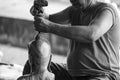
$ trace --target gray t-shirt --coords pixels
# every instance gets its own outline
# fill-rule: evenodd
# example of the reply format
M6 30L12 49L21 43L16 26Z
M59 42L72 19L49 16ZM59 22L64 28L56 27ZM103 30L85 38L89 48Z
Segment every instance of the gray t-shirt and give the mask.
M96 15L100 14L102 11L107 10L111 11L111 12L113 15L113 24L109 30L110 31L108 31L96 41L94 42L89 43L85 43L77 41L72 40L71 42L70 49L70 53L67 60L67 64L69 73L73 76L77 76L92 75L96 75L107 74L111 73L115 75L115 77L117 73L118 75L119 65L119 56L120 38L120 21L119 19L116 11L112 6L105 3L97 3L96 5L89 7L83 10L72 8L70 13L71 25L85 25L85 26L89 25L92 20L96 17Z

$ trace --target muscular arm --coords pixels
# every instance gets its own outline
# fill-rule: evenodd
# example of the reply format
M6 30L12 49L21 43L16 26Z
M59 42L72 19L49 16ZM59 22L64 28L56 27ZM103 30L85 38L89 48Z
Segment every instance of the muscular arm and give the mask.
M68 24L69 22L69 12L71 8L71 6L67 8L62 11L59 12L54 14L49 15L46 13L43 14L43 17L50 20L51 21L57 23L64 24ZM48 40L49 38L48 33L41 33L40 35L44 38ZM33 12L31 8L31 14Z
M88 26L80 26L78 25L76 26L64 25L54 23L52 25L51 23L50 32L64 37L75 40L82 42L86 42L87 43L97 40L99 38L108 31L111 27L113 23L113 17L111 11L107 10L103 10L100 14L96 16L96 18L92 21L91 22Z

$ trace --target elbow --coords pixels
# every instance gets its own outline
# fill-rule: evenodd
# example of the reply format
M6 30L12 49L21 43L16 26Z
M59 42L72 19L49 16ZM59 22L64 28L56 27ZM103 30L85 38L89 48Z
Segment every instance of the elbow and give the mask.
M101 34L99 30L97 28L93 27L94 28L90 28L88 34L89 38L88 36L90 42L94 42L98 40L100 38L100 34ZM91 27L91 26L90 25L90 27Z
M90 35L89 33L89 38L88 38L90 42L94 42L98 40L99 38L96 33L91 33Z

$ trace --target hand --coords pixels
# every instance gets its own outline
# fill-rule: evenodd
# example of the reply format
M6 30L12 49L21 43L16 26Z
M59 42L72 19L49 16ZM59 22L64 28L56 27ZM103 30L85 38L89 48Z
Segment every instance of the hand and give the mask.
M41 32L45 32L46 33L50 32L50 27L51 29L52 22L42 17L35 17L34 26L35 24L35 30Z

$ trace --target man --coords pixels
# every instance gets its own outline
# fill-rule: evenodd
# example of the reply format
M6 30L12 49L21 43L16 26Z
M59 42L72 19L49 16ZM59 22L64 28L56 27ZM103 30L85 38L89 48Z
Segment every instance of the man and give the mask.
M99 2L96 0L70 0L72 4L73 5L60 12L49 16L50 17L46 19L42 17L36 17L36 19L34 23L35 25L35 29L42 32L47 33L51 33L70 39L70 47L69 54L67 60L67 66L63 65L56 64L52 62L49 66L51 71L55 74L55 80L119 80L120 76L118 72L119 70L119 55L120 39L120 35L119 37L120 31L120 20L118 16L117 12L111 5L104 3Z

